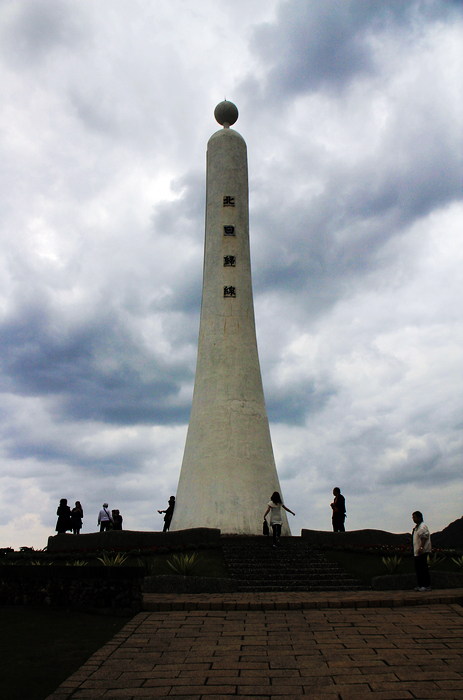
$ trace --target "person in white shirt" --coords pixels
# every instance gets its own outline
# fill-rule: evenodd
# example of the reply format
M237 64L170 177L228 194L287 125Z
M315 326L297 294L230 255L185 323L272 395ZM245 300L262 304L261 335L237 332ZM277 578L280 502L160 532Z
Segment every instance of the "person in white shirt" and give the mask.
M110 526L112 522L112 517L109 510L108 503L104 503L99 513L98 517L98 521L97 523L100 527L100 532L102 532L110 529Z
M424 592L431 590L430 574L428 569L427 556L432 552L431 539L429 530L423 521L423 516L420 511L416 511L411 515L415 526L412 533L413 539L413 549L415 568L417 579L417 586L414 591Z
M273 547L275 547L279 541L281 533L282 521L281 508L294 515L296 514L284 505L278 492L274 492L272 495L266 511L264 514L264 521L270 511L270 526L272 527L273 535Z

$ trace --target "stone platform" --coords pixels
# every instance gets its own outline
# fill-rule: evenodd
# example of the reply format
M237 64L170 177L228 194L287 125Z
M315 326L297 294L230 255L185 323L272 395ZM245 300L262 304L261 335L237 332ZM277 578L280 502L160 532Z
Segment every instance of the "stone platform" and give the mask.
M309 697L313 700L396 700L429 699L462 700L463 691L463 589L425 593L365 591L339 593L245 594L163 596L145 595L146 611L139 614L46 700L78 700L98 698L117 700L181 697L185 700L224 700L231 697L250 698L254 700L301 699Z

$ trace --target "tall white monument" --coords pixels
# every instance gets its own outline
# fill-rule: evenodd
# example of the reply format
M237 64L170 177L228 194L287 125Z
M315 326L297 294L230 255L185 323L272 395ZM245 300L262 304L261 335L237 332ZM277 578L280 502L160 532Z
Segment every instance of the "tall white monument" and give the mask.
M238 119L238 110L232 102L224 101L215 108L214 116L223 128L212 135L208 143L204 269L198 352L193 401L171 530L197 527L220 528L223 534L262 534L262 516L272 493L280 490L274 459L263 391L256 339L250 263L247 152L245 141L239 133L229 128ZM282 534L291 534L285 515Z

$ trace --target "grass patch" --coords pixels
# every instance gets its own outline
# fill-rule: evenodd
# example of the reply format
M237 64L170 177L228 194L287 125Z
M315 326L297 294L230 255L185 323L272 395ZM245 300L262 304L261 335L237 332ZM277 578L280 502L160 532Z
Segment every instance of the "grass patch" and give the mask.
M2 661L2 672L0 678L0 696L9 700L43 700L84 663L96 651L112 638L131 618L102 616L78 612L26 607L1 606L0 611L0 657Z

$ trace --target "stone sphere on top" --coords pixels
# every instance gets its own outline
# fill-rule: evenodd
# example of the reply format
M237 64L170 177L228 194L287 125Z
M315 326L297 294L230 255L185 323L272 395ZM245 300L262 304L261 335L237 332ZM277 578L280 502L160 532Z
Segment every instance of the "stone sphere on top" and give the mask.
M238 110L235 104L229 101L225 100L217 105L214 111L214 115L217 122L223 126L228 125L228 126L232 125L237 121L238 117Z

